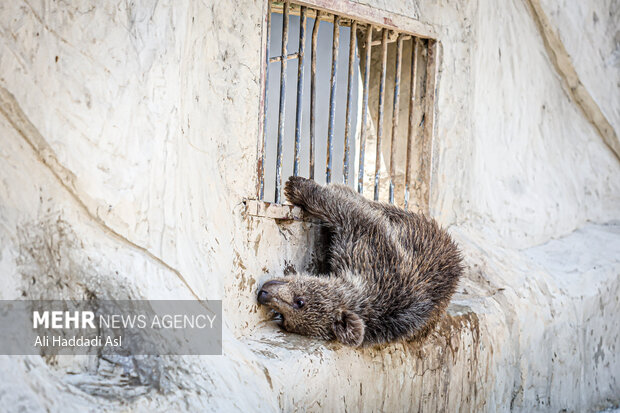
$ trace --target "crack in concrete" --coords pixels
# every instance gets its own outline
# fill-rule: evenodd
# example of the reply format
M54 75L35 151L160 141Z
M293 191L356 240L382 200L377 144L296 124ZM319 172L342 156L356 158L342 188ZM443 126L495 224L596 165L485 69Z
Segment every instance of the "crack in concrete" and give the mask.
M525 0L543 40L546 51L549 58L561 79L563 88L572 101L579 107L586 118L594 127L605 143L612 151L620 161L620 141L615 131L591 95L580 80L571 60L570 56L566 50L562 41L543 9L540 0Z
M66 190L83 211L107 233L115 238L147 256L158 264L176 275L179 279L197 300L201 300L180 272L144 247L137 244L127 238L106 224L97 214L92 212L85 201L77 195L75 174L61 164L58 160L53 150L23 111L14 96L4 87L0 85L0 112L33 150L42 163L50 170L52 174ZM90 204L97 205L92 200Z

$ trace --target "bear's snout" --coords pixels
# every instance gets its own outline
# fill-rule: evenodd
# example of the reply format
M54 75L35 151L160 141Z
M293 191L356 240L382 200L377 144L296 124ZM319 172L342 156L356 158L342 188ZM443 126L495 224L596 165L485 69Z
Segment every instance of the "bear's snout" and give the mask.
M272 299L274 294L278 287L276 286L281 285L286 283L282 281L272 280L265 283L261 288L258 293L257 299L260 304L267 304Z

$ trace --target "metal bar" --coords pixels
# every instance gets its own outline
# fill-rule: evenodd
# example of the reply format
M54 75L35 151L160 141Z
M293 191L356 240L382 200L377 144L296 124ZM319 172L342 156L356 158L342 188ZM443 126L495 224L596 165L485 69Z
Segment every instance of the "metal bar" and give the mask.
M411 71L410 98L409 107L409 116L407 142L406 164L405 183L405 191L404 208L408 209L410 194L411 171L412 143L413 133L415 129L414 108L416 96L416 92L418 67L418 58L417 58L419 46L419 40L413 37L412 42Z
M394 202L394 192L395 170L396 135L398 127L399 113L400 89L401 78L402 56L403 40L402 36L399 36L397 42L396 67L395 72L394 98L393 102L392 125L390 153L390 172L389 195L389 201L392 205Z
M277 143L276 174L276 184L275 203L280 203L281 199L281 186L282 182L281 175L282 142L284 133L285 111L286 74L287 64L287 60L282 58L281 63L280 90L279 115ZM281 56L286 56L287 52L289 9L290 5L289 2L285 2L284 7L284 13L283 20Z
M330 102L329 111L328 134L327 150L326 169L326 183L330 183L331 181L332 158L333 146L333 141L335 118L335 109L337 69L339 42L339 25L340 17L336 15L333 25L332 61L330 85Z
M294 153L294 169L293 173L296 177L299 172L299 150L301 134L302 118L302 107L303 101L302 96L303 92L304 70L304 56L305 46L306 24L306 7L302 6L301 8L300 25L299 46L298 53L299 57L298 64L298 71L296 113L295 140Z
M434 126L435 96L438 44L435 40L426 40L427 55L424 104L424 120L422 136L422 141L420 147L420 168L418 178L421 183L420 196L420 207L423 212L428 214L430 210L431 186L432 154L433 132Z
M292 53L285 56L285 60L291 60L299 57L299 53L297 52L293 53ZM283 60L282 57L283 56L274 56L276 57L271 57L269 60L270 63L279 62Z
M316 132L316 71L317 49L317 45L318 33L320 25L320 18L321 13L319 12L316 19L314 20L312 36L311 51L311 91L310 114L310 136L309 159L309 178L314 179L315 152L314 147Z
M362 108L361 133L360 138L360 144L358 180L358 193L363 194L363 183L365 154L365 145L367 136L367 119L368 109L369 87L370 66L371 60L371 49L373 25L368 25L367 28L365 42L365 52L363 89Z
M374 200L378 202L379 196L379 183L380 171L381 149L383 131L385 88L386 79L387 57L387 43L388 29L384 28L382 30L382 58L381 75L379 95L378 122L377 130L375 174L374 191Z
M268 101L267 97L269 73L268 74L270 46L271 24L271 2L268 2L266 21L266 46L265 57L263 64L263 71L265 78L264 82L263 100L264 104L263 111L263 127L261 139L260 154L259 165L258 163L257 173L259 180L258 196L261 201L264 197L264 173L265 151L265 145L267 126L267 107Z
M349 50L348 73L347 92L346 115L344 141L343 175L343 181L345 185L348 184L349 171L350 135L351 126L352 92L353 69L355 54L355 46L357 27L357 22L353 21L350 31Z

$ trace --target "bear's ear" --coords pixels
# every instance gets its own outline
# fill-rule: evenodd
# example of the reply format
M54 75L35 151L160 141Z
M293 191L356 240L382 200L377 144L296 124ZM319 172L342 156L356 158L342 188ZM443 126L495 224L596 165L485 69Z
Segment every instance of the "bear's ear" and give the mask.
M346 345L354 347L360 346L364 340L365 324L359 315L349 310L339 310L336 314L332 327L337 340Z

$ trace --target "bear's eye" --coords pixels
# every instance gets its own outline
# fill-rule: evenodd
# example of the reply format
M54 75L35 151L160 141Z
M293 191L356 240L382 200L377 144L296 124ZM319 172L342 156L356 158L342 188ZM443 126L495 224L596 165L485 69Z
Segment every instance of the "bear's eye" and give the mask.
M295 298L294 301L294 307L297 308L302 308L305 304L305 302L303 298Z

